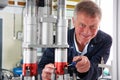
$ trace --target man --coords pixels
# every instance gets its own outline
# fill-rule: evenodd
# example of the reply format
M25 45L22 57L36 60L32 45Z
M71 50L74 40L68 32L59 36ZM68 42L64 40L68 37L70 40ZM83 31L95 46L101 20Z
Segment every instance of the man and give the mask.
M69 46L68 51L68 63L70 63L74 61L78 61L77 63L75 66L75 71L74 71L78 77L79 78L83 80L97 80L98 78L101 74L101 68L98 67L98 65L101 61L102 57L103 58L105 63L106 63L109 57L110 50L112 43L112 39L109 35L104 32L100 30L99 31L99 26L101 19L101 11L99 7L93 2L89 0L84 0L86 1L81 1L81 2L77 4L74 12L73 23L74 28L68 31L68 42ZM43 54L43 56L40 62L39 63L39 73L41 74L42 78L42 80L50 80L51 74L53 72L54 66L54 49L47 49ZM72 70L69 68L68 72L71 74L72 74ZM81 60L79 61L77 60Z

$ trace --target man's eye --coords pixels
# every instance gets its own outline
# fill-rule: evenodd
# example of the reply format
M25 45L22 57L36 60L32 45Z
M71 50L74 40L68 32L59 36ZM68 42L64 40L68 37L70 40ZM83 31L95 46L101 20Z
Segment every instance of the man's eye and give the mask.
M97 29L97 26L90 26L90 29Z
M80 26L81 27L85 27L85 25L81 23Z

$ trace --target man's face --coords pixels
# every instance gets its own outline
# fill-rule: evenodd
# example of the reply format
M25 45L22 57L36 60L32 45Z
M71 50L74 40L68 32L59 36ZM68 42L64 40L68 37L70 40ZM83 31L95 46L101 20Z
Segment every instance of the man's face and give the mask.
M77 43L81 44L85 44L84 45L88 42L93 38L96 36L98 29L100 21L100 18L98 17L91 17L83 13L79 13L78 15L77 13L77 16L73 18L73 24L75 28L75 35L77 42Z

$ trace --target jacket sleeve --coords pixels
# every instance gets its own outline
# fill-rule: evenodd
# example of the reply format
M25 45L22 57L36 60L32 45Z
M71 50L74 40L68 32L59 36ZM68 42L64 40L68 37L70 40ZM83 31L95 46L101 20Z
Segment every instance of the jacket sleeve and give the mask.
M103 39L101 43L99 43L100 47L99 47L94 55L93 54L91 58L88 57L90 61L91 64L90 67L89 71L85 73L78 73L79 77L83 79L84 80L94 80L98 79L98 77L102 74L102 70L99 66L98 68L98 64L102 63L101 62L102 57L104 59L104 63L106 63L109 57L111 45L112 45L112 38L108 36L104 39Z
M47 48L44 52L40 61L38 64L38 73L41 74L42 72L42 70L46 64L53 63L54 63L54 49L52 48Z

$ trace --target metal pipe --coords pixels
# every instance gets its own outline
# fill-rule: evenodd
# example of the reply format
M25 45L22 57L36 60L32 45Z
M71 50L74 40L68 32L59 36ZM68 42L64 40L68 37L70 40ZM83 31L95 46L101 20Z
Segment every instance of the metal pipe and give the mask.
M46 10L47 14L47 15L51 15L52 13L52 0L43 0L45 1L45 5L47 12Z
M36 1L34 0L26 0L26 12L24 18L24 26L23 30L24 28L23 32L24 31L23 46L23 73L22 73L24 77L24 80L34 80L32 79L36 77L34 76L37 76L37 66L38 68L37 63L37 49L32 47L30 47L26 46L32 44L36 45L37 43L37 24L36 11L37 13L36 8Z
M57 33L56 40L58 42L55 42L59 45L64 45L62 44L67 45L67 27L66 14L66 1L64 0L58 0L58 7L57 11L58 9L57 14L57 28L56 32L57 30L56 35Z
M66 15L66 11L65 13L66 9L66 0L58 0L58 7L57 11L58 9L57 14L57 23L56 38L56 45L64 45L62 46L68 45L67 42L67 28ZM67 47L59 48L59 47L55 49L55 61L56 73L60 75L60 77L63 76L64 72L64 69L67 64Z
M45 45L52 45L53 43L53 23L49 22L48 23L46 19L49 19L50 16L51 18L52 14L52 0L45 0L44 14L42 18L43 19L47 22L43 22L41 23L42 25L42 33L41 38L42 36L41 40L42 38L42 44ZM49 21L50 21L51 20L49 20Z
M36 0L26 0L26 12L27 10L26 14L31 16L36 15Z

